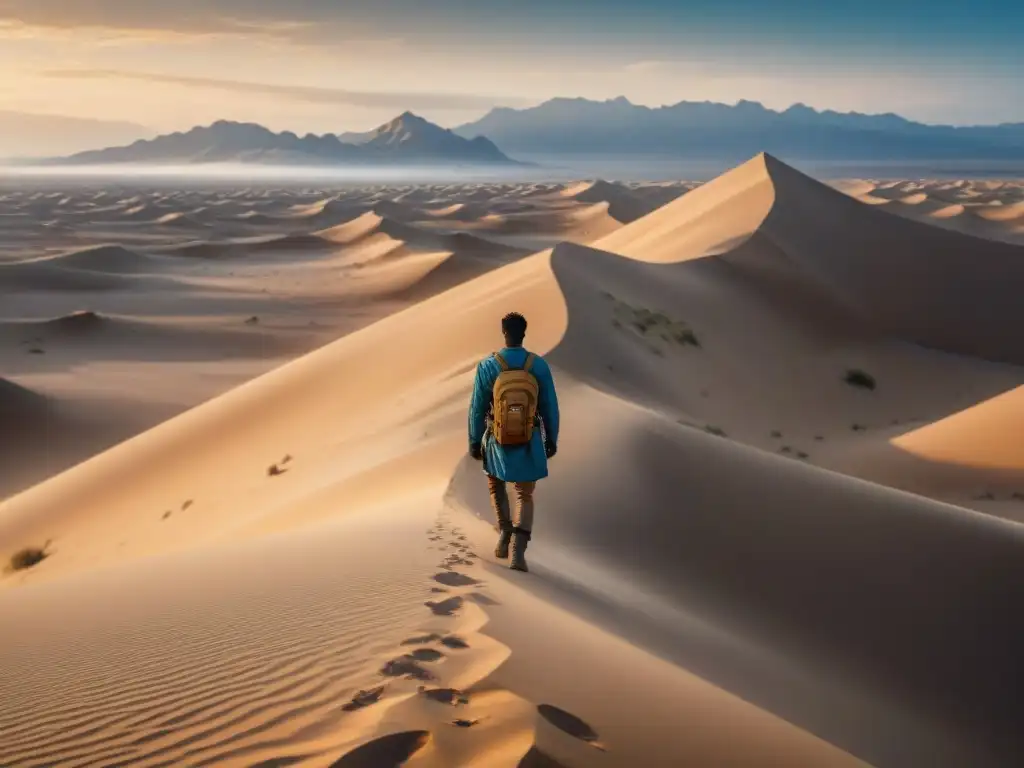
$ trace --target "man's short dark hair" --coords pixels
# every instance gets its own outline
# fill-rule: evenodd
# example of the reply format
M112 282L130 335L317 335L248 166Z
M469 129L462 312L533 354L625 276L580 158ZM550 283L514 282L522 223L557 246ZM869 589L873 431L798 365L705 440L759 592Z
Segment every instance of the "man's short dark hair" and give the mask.
M507 343L511 345L521 345L525 337L527 326L527 322L524 316L516 312L511 312L503 317L501 323L503 334Z

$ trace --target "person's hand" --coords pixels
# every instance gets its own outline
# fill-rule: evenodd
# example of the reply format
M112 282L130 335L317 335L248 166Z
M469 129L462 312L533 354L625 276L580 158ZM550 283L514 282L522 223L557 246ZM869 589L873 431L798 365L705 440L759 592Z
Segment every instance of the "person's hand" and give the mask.
M483 460L483 451L481 443L474 443L469 446L469 451L470 455L474 460L481 461Z
M550 440L545 440L545 452L547 458L552 458L557 452L557 446L554 442Z

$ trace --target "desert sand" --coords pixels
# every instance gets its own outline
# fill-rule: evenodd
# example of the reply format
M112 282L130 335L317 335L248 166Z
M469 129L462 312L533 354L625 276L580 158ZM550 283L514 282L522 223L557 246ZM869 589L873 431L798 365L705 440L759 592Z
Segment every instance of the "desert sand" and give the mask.
M941 227L981 237L1024 245L1024 184L1015 180L946 180L922 179L898 182L875 180L849 180L836 183L837 188L866 203L879 206L886 211Z
M562 241L588 243L639 217L689 188L684 184L618 185L613 183L464 185L330 189L313 188L251 189L217 187L186 189L74 185L20 188L9 182L0 192L0 374L47 401L24 429L18 428L19 450L0 456L0 498L18 491L306 352L469 279ZM19 410L14 393L1 395L0 408Z
M1024 247L903 214L889 200L983 191L985 184L823 184L763 155L704 185L516 184L335 190L11 190L0 201L5 237L0 271L0 414L6 419L0 554L40 547L45 559L0 578L0 765L476 766L1009 766L1024 760L1019 711L1024 585L1024 301ZM494 533L481 470L466 455L466 409L476 361L500 345L499 318L514 309L529 318L527 345L552 363L564 422L551 477L540 484L530 574L513 573L492 556ZM1021 185L990 185L1008 209Z

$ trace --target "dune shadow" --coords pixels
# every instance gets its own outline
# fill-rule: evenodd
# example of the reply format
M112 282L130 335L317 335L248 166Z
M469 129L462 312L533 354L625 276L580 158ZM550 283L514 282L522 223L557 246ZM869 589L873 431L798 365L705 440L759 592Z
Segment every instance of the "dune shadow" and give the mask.
M314 756L312 755L295 755L291 756L283 756L262 761L253 764L250 768L285 768L289 766L300 764Z
M570 736L597 746L598 735L591 726L577 716L550 704L539 704L537 708L538 713L549 723Z
M397 768L419 751L430 741L430 733L421 729L390 734L373 740L353 750L331 764L330 768Z
M517 765L517 768L567 768L563 764L555 760L541 751L534 745L523 757Z

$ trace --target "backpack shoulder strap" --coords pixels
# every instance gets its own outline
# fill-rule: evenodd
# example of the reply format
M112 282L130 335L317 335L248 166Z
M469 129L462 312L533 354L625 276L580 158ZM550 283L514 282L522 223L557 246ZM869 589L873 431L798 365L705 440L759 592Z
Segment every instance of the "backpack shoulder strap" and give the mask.
M495 352L494 357L498 363L502 371L504 372L510 369L507 363L500 353Z
M529 372L532 366L536 356L534 353L529 353L524 363L523 370Z

